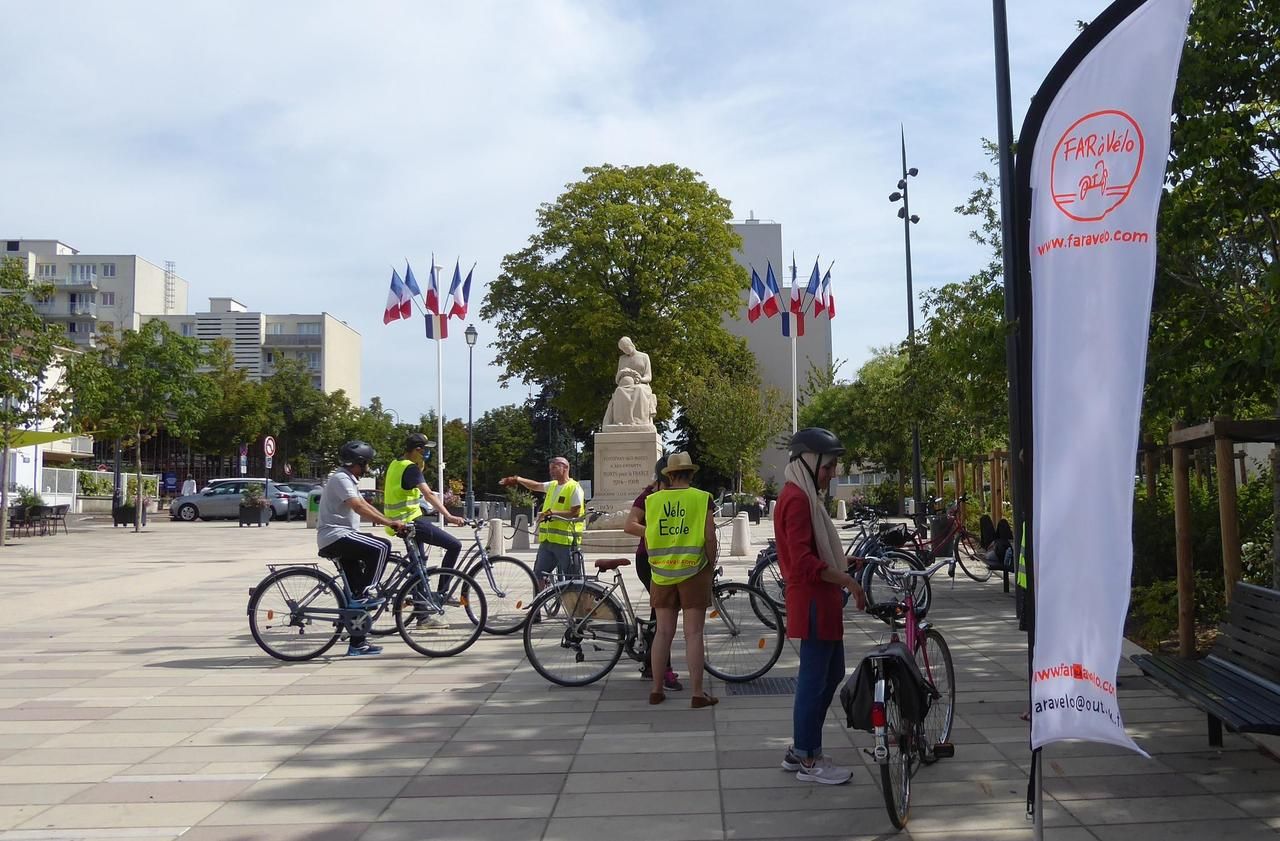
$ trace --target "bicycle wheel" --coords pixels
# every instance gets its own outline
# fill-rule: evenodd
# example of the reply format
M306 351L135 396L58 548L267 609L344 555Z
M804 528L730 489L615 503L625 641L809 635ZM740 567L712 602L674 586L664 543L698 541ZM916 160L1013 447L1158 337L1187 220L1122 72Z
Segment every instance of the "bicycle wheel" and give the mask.
M708 673L726 682L745 682L753 680L767 673L779 659L785 642L783 619L764 593L752 587L734 582L715 584L712 593L712 603L704 628L705 668Z
M390 607L394 601L392 595L398 592L409 575L411 567L407 560L400 556L392 554L386 564L379 588L380 593L387 599L386 603L370 612L372 621L369 633L374 636L387 636L398 632L393 612Z
M529 617L531 607L537 593L535 578L529 566L516 558L505 556L497 556L489 558L492 575L492 582L482 560L477 559L466 571L485 590L489 609L488 618L484 626L486 632L497 635L506 635L519 631Z
M622 607L598 585L580 579L560 583L544 591L534 602L523 631L524 649L530 664L547 680L562 686L585 686L601 678L617 664L628 636Z
M889 755L886 762L879 764L881 775L882 790L887 811L893 826L898 829L903 829L908 821L912 758L915 750L912 727L902 716L896 696L896 687L893 681L887 681L885 707Z
M470 647L481 634L487 613L486 598L473 579L464 573L433 567L426 570L428 593L424 588L422 579L415 573L405 582L393 603L393 612L400 635L411 648L428 657L446 657L458 654ZM441 572L450 578L449 591L443 599L437 594Z
M992 569L985 564L985 552L979 547L975 538L967 532L963 532L954 539L953 549L960 567L967 576L976 582L984 582L990 579L992 575Z
M953 662L949 648L941 633L933 628L929 628L915 653L915 658L922 674L938 691L941 696L933 701L923 724L925 762L934 762L933 747L949 741L954 717L955 691Z
M921 570L926 568L925 563L917 554L900 550L887 550L883 556L869 559L863 569L860 582L864 592L868 608L880 603L901 602L905 596L907 586L911 587L917 618L923 619L931 605L931 585L926 577L913 577L900 584L889 580L885 573L885 567L892 571Z
M331 578L314 569L302 567L284 569L269 575L256 587L248 605L249 627L255 641L268 655L284 661L299 661L308 660L323 654L337 642L342 630L338 612L345 607L346 600Z
M773 552L766 563L758 562L748 577L748 585L758 590L764 594L780 614L785 617L786 612L785 603L785 583L781 575L777 553Z

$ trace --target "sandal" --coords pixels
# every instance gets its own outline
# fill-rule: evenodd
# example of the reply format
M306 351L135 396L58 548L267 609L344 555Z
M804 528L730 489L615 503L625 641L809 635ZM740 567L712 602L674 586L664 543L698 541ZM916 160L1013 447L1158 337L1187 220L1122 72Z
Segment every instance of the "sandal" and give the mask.
M712 706L718 704L719 699L703 693L703 694L691 697L691 707L695 709L699 709Z
M662 703L665 699L665 694L662 692L651 692L649 696L649 705L656 705Z

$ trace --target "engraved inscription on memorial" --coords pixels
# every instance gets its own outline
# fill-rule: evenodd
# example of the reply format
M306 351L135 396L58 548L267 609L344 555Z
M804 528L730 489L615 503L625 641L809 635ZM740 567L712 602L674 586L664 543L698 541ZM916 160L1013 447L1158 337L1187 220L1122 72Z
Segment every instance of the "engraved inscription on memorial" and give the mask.
M643 452L623 452L613 454L607 464L602 465L599 477L602 486L600 492L608 493L617 492L638 494L649 481L653 470L653 455Z

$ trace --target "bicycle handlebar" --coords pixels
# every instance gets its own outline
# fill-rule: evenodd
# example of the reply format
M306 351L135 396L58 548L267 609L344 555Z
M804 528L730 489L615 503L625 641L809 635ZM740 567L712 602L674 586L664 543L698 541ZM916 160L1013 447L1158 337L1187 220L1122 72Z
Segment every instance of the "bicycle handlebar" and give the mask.
M943 557L931 566L923 570L911 569L894 569L889 567L884 563L885 559L876 557L866 558L866 562L880 565L885 576L890 579L925 578L930 577L944 567L950 567L948 574L954 578L954 570L957 563L957 557L953 555L949 557Z

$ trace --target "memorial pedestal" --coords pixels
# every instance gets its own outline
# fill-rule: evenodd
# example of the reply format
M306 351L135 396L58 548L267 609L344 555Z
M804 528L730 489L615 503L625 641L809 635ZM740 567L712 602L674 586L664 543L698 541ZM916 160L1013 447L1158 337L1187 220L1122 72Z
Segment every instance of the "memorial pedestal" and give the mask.
M662 451L662 441L656 430L644 428L624 431L610 431L608 427L594 436L594 469L593 496L589 503L591 507L604 511L629 511L634 500L653 479L653 468Z

